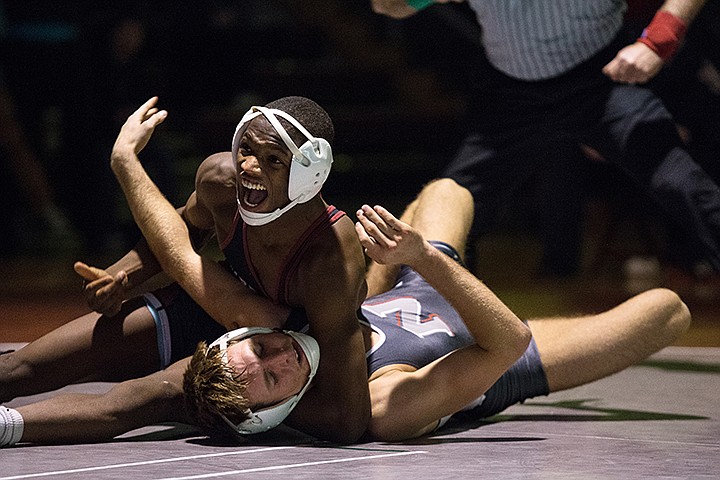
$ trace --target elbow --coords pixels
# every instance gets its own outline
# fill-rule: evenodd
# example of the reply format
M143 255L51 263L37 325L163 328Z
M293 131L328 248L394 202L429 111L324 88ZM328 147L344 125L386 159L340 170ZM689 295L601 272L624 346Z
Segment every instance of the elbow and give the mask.
M373 12L377 14L383 15L387 15L389 16L390 9L387 8L387 2L380 0L372 0L371 3L371 7Z
M396 442L410 439L419 436L417 432L401 431L389 424L389 422L373 417L370 422L367 431L367 437L373 441L380 442Z
M407 5L404 0L372 0L372 4L371 7L374 13L397 19L403 19L415 13L415 10Z
M371 420L367 430L367 434L373 441L382 442L391 442L401 440L395 435L393 435L393 432L383 427L382 422L375 420Z
M342 410L338 410L335 415L333 422L336 426L328 436L327 440L340 444L349 444L356 443L365 433L368 427L370 420L370 412L368 407L367 411L353 415L346 415Z
M532 338L532 334L531 330L527 324L523 323L521 331L518 336L518 341L522 348L523 353L529 345Z
M648 296L653 304L653 310L655 314L650 316L650 320L653 324L653 329L661 340L662 344L668 345L675 341L689 329L691 322L691 314L687 306L677 294L669 289L661 288L657 288L643 293L642 295Z
M315 411L313 416L312 410L295 419L289 419L288 425L318 439L338 444L352 444L358 442L366 432L370 418L370 409L359 411L355 408L342 408L346 406L336 405L320 408Z
M676 339L686 332L687 332L691 324L691 314L688 307L675 292L669 291L671 306L672 304L672 321L670 322L672 333Z
M517 330L512 339L509 345L505 346L508 353L512 352L513 358L513 362L517 360L521 356L522 356L527 349L532 339L532 334L530 328L524 323L520 323L517 328Z

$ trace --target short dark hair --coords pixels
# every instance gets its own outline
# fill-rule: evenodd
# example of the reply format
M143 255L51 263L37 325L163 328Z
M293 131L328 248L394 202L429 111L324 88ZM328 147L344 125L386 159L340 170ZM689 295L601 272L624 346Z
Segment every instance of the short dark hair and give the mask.
M219 347L208 348L206 342L200 342L183 376L183 390L186 409L198 428L208 435L227 436L230 432L230 426L223 420L223 416L237 425L250 417L250 407L245 395L247 384L223 358L223 353Z
M280 110L291 115L293 117L314 136L325 139L328 143L333 144L335 133L333 123L328 113L320 106L315 102L305 97L297 96L288 96L273 101L267 104L266 107ZM282 124L294 139L300 135L292 125L280 118Z

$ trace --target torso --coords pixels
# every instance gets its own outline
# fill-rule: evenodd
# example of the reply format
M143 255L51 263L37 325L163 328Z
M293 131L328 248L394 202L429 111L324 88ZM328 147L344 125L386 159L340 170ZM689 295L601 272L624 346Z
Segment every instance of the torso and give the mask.
M457 313L418 273L404 267L395 287L389 291L371 298L363 303L362 312L374 330L373 345L368 354L368 370L371 380L389 369L399 369L405 371L418 369L456 349L472 344L474 340Z
M245 225L240 215L236 214L230 233L221 241L220 245L225 255L225 262L233 274L259 293L271 299L275 302L298 307L298 302L292 286L298 268L304 255L314 242L321 241L323 235L345 216L345 213L332 206L328 206L311 221L307 222L306 228L299 234L289 235L290 229L281 229L284 234L278 237L268 235L269 228L262 230Z

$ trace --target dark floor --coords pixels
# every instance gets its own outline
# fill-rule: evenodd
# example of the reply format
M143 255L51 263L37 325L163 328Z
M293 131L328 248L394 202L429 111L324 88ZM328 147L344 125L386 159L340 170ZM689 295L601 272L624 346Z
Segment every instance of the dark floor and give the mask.
M183 425L165 425L137 430L106 444L63 446L18 446L0 451L0 480L35 478L100 479L177 479L267 477L307 478L380 479L410 478L417 480L468 478L538 478L717 479L720 444L720 348L669 347L642 364L593 384L529 401L484 422L468 425L449 425L434 435L402 443L368 443L346 448L313 441L286 429L234 445L215 445ZM84 391L103 391L107 384L87 384L71 388ZM12 401L11 406L39 398L31 397Z
M461 478L694 478L717 478L720 439L720 290L711 282L700 282L667 270L646 278L629 278L622 274L622 262L605 260L592 272L563 280L540 278L532 274L538 251L536 243L524 236L491 235L476 246L480 253L474 269L522 318L601 311L627 298L634 290L656 286L671 287L683 296L693 315L693 328L677 342L640 365L590 385L530 401L511 408L488 421L471 425L449 425L435 435L397 444L371 443L345 448L317 442L289 430L281 430L234 445L215 445L187 426L165 425L137 430L106 444L65 446L21 446L0 451L0 480L35 478L145 479L286 476L292 478L413 478L417 480ZM72 257L62 258L14 258L0 264L0 350L18 346L87 311L80 297L80 282L72 271ZM108 384L84 384L69 389L98 392L108 388ZM34 401L42 396L16 399L9 406Z

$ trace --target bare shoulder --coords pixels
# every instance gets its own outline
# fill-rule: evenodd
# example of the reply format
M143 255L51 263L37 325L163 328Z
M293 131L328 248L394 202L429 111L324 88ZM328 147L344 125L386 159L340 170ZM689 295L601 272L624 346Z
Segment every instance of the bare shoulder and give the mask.
M236 169L230 152L219 152L209 156L199 165L196 175L196 187L203 185L235 186L235 179Z
M336 267L343 266L351 273L357 274L359 270L364 277L365 263L365 259L362 247L356 234L353 221L348 216L344 216L338 220L329 228L316 237L316 240L310 248L315 249L315 255L308 255L309 258L313 258L318 260L317 267L324 265L335 268Z
M203 225L214 225L219 236L223 236L230 227L236 208L236 191L235 182L236 170L230 152L219 152L208 157L200 164L196 175L194 201L198 211L206 212L202 215L206 221Z
M346 216L340 219L327 229L315 237L305 254L298 272L299 285L303 287L301 290L311 297L305 300L312 302L312 298L318 298L317 293L321 291L324 298L333 297L340 300L340 305L359 307L367 292L367 285L365 281L365 269L366 265L363 250L356 235L353 221Z

